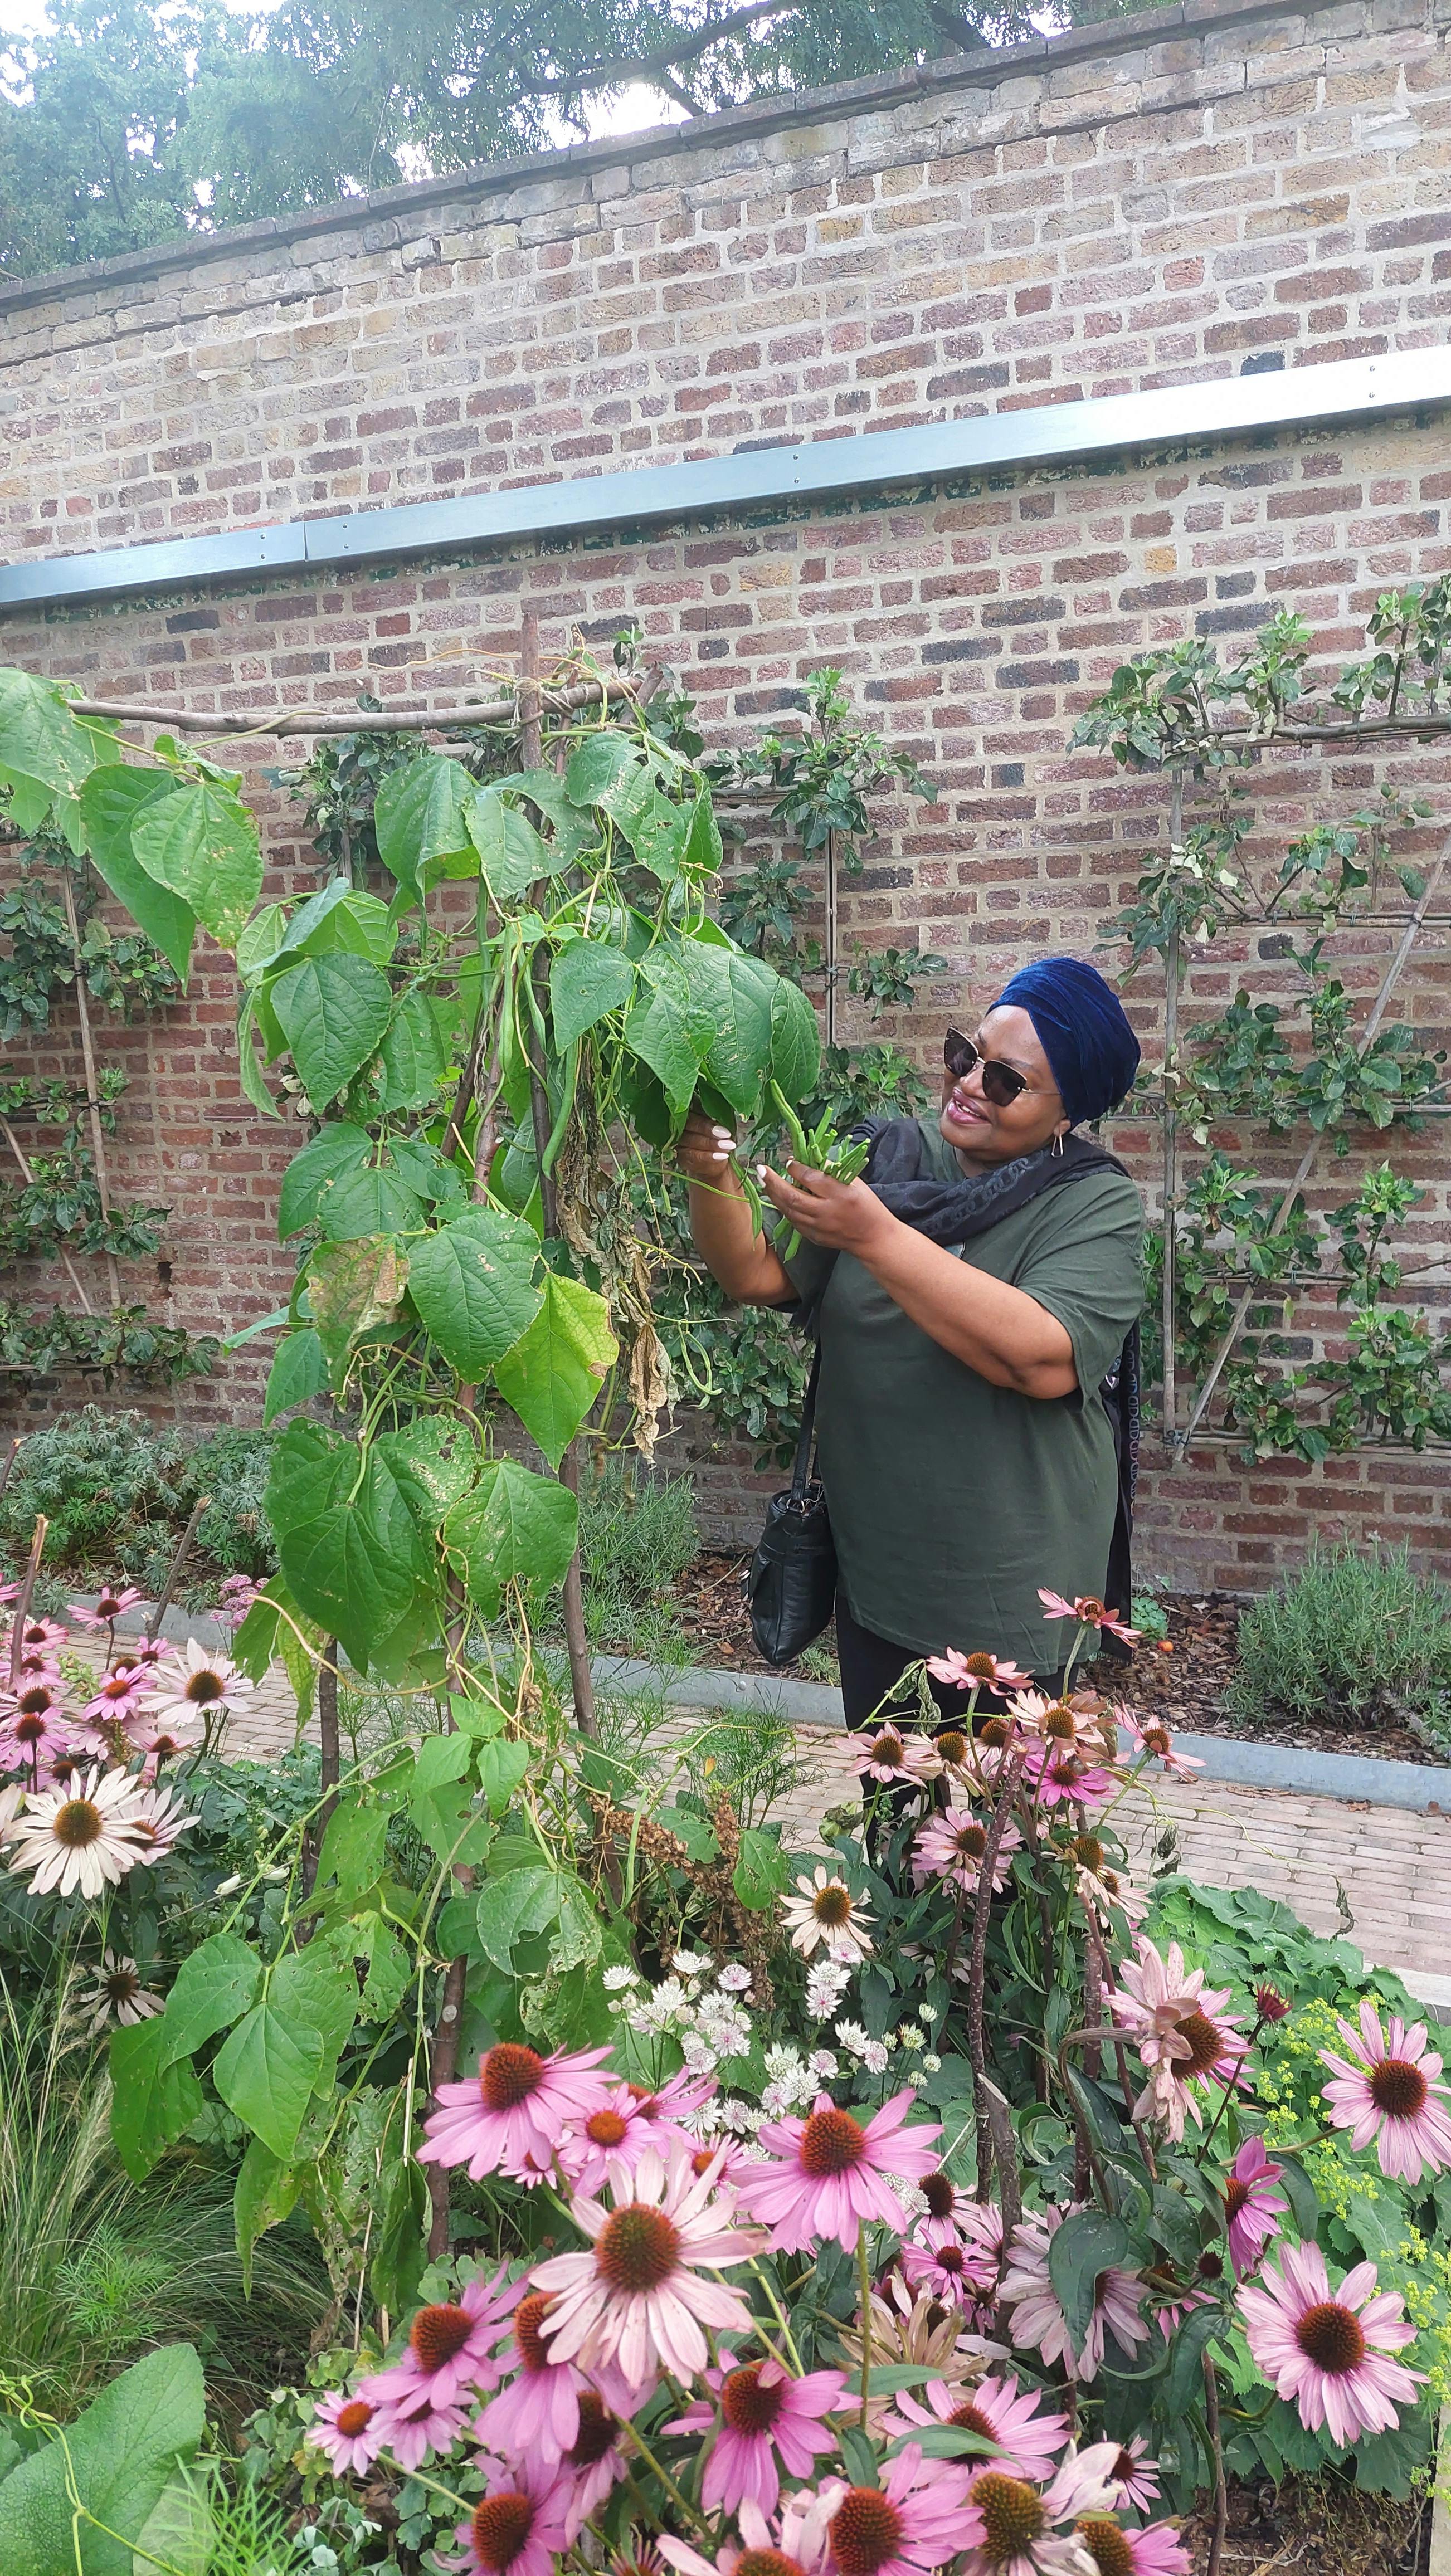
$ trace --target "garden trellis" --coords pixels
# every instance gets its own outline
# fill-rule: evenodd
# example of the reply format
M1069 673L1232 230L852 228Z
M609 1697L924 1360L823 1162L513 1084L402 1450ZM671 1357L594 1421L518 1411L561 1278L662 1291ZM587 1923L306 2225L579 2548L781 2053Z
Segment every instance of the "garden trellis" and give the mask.
M1157 954L1164 973L1160 1275L1163 1445L1170 1460L1188 1455L1252 1315L1319 1272L1321 1238L1308 1234L1301 1195L1329 1133L1357 1113L1382 1131L1399 1118L1445 1115L1440 1064L1389 1011L1425 927L1451 917L1433 912L1451 843L1439 851L1428 874L1391 858L1392 839L1427 820L1431 808L1383 785L1377 808L1313 826L1291 845L1271 883L1249 879L1240 854L1255 825L1249 785L1268 753L1305 746L1376 751L1451 734L1445 665L1451 584L1382 595L1370 622L1373 655L1343 671L1328 694L1334 720L1296 713L1306 702L1310 631L1290 612L1271 620L1241 663L1223 671L1210 642L1196 639L1134 658L1080 721L1073 740L1107 746L1125 769L1163 774L1168 784L1168 856L1144 861L1136 899L1114 926L1134 965ZM1208 1209L1249 1253L1181 1424L1178 1349L1185 1332L1184 1107L1196 1087L1181 1035L1181 992L1195 956L1212 956L1226 935L1301 925L1315 934L1297 960L1311 977L1311 1031L1329 1044L1299 1068L1280 1039L1278 1006L1249 1007L1243 994L1221 1020L1195 1029L1201 1066L1217 1037L1232 1067L1229 1082L1202 1075L1195 1140L1206 1146L1211 1122L1252 1122L1266 1098L1279 1130L1298 1081L1313 1134L1270 1214L1213 1155ZM1447 1347L1375 1295L1400 1289L1403 1269L1382 1247L1386 1229L1419 1196L1384 1169L1353 1209L1334 1212L1351 1290L1359 1269L1361 1342L1350 1363L1324 1363L1256 1392L1231 1383L1230 1420L1238 1402L1256 1454L1293 1448L1308 1458L1350 1445L1355 1420L1400 1430L1414 1449L1451 1431L1451 1403L1439 1381ZM1358 1038L1342 986L1316 982L1326 938L1375 925L1400 933ZM1295 1400L1316 1376L1332 1404L1328 1432ZM1392 869L1410 901L1403 912L1376 908L1378 883ZM1221 1260L1218 1283L1191 1281L1191 1317L1206 1285L1219 1308L1230 1276ZM1245 720L1225 724L1220 714L1237 700Z

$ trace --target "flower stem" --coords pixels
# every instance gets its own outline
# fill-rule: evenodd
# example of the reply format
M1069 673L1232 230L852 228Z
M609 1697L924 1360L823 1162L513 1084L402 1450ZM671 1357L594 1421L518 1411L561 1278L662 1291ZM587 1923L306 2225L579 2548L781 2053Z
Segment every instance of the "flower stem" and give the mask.
M863 2431L867 2430L872 2349L871 2302L871 2275L866 2221L862 2220L860 2227L858 2246L858 2274L862 2340L862 2352L860 2376L860 2420Z
M788 2321L768 2275L760 2263L753 2263L752 2268L760 2284L782 2336L793 2367L797 2375L804 2375L802 2362ZM756 2330L769 2349L773 2349L758 2322Z
M696 2508L692 2506L670 2474L656 2458L634 2423L630 2420L625 2427L636 2450L678 2508L704 2537L714 2542L716 2536L708 2523Z

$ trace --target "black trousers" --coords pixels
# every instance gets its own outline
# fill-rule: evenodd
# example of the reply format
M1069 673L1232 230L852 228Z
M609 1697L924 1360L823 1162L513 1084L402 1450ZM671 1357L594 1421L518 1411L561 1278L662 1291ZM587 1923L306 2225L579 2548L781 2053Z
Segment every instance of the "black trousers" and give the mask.
M840 1589L835 1604L836 1642L846 1725L859 1730L878 1717L915 1717L917 1706L915 1687L894 1704L889 1695L908 1667L920 1660L921 1651L905 1648L862 1627L854 1618ZM929 1675L929 1689L944 1722L961 1724L966 1704L965 1694L956 1686L935 1681ZM1033 1676L1038 1685L1055 1696L1062 1682L1062 1667L1055 1674ZM979 1694L978 1712L1006 1705L1001 1696L985 1691Z

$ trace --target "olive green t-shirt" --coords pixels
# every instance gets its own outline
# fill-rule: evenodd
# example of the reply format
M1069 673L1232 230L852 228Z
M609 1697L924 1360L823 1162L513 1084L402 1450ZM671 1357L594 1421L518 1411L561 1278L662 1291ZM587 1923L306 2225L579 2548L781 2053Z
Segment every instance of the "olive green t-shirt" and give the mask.
M829 1268L821 1310L822 1366L818 1405L819 1455L846 1602L862 1627L916 1652L988 1650L1040 1672L1060 1663L1064 1632L1047 1626L1037 1589L1101 1596L1118 1501L1113 1431L1099 1390L1141 1308L1141 1204L1129 1178L1109 1170L1044 1192L959 1248L969 1265L1021 1289L1066 1326L1079 1386L1067 1397L1043 1400L992 1385L912 1322L856 1258L803 1244L787 1268L802 1296L815 1296ZM960 1166L934 1122L921 1121L923 1179L961 1180Z

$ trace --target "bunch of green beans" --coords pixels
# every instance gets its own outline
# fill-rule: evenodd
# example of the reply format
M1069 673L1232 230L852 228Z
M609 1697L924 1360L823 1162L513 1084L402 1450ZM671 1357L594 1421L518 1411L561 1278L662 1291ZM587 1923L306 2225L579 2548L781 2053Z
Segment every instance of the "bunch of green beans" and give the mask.
M771 1092L791 1140L792 1159L812 1169L823 1171L844 1184L860 1176L871 1151L871 1139L842 1140L828 1115L823 1117L809 1134L776 1083L771 1082ZM800 1235L794 1227L786 1241L777 1247L783 1261L791 1259L800 1246Z

